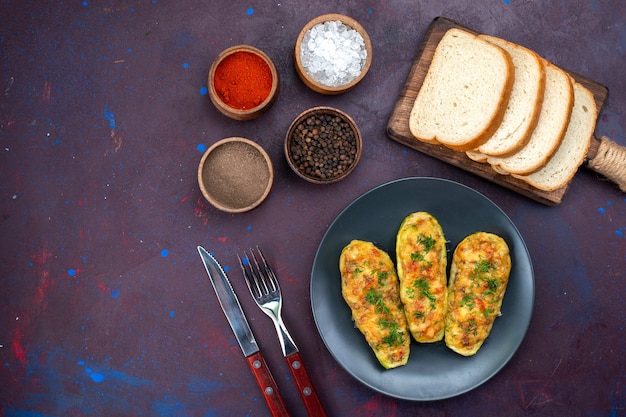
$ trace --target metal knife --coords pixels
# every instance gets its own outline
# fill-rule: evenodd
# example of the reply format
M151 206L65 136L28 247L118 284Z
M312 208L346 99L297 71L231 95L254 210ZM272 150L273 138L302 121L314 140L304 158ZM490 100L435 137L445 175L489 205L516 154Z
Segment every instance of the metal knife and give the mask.
M223 269L211 254L202 247L198 246L198 251L208 274L222 309L244 354L273 417L289 417L283 398L279 392L278 387L261 353L242 309L234 291Z

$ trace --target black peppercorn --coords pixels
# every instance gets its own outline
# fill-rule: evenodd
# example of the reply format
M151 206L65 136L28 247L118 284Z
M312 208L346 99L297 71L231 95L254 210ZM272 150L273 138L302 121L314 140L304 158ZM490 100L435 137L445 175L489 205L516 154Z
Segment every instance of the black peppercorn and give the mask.
M290 152L293 165L304 175L318 181L332 181L351 169L357 161L357 139L356 134L349 122L339 115L328 113L319 112L305 118L296 125L288 139Z

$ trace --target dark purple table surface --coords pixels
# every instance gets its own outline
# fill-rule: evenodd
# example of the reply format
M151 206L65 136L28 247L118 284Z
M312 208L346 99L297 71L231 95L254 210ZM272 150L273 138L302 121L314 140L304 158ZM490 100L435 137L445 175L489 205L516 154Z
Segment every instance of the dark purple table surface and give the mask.
M626 14L622 0L559 2L523 1L320 1L251 2L223 1L4 1L0 7L0 416L265 416L269 414L220 308L195 248L199 243L211 251L232 271L233 284L293 416L306 415L268 319L254 306L236 270L236 252L260 244L277 269L285 297L284 313L329 416L626 416L625 288L626 252L626 199L616 186L582 167L560 206L547 207L388 139L385 126L428 26L434 17L446 16L482 32L504 37L533 49L557 64L607 85L610 95L595 132L626 146ZM309 287L313 258L324 232L339 212L359 195L385 182L411 176L440 177L460 182L490 197L515 223L528 246L536 277L535 306L526 338L509 363L487 383L458 397L432 402L404 401L374 392L354 379L334 360L318 334L311 309ZM312 18L331 11L356 18L369 33L374 47L371 71L353 91L339 96L323 96L307 88L295 74L292 50L299 30ZM364 136L364 152L359 167L345 180L329 187L307 184L290 171L281 150L287 126L299 112L321 103L343 109L356 120ZM200 193L195 174L203 150L221 138L240 135L255 140L269 152L277 172L272 192L262 205L246 214L225 214L208 205ZM208 67L221 50L240 43L255 45L270 54L281 75L281 92L275 106L259 120L241 123L222 116L211 104L205 90Z

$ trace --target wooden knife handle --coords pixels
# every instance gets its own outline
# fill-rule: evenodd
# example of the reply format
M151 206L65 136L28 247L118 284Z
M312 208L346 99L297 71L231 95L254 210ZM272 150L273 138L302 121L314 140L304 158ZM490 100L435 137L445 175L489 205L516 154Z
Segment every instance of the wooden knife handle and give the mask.
M299 392L309 416L312 417L326 417L326 414L318 397L303 363L299 352L286 356L286 357L291 373L298 388Z
M608 138L603 136L598 140L592 140L592 145L589 150L587 157L587 166L596 172L604 176L618 185L621 191L626 192L626 148L614 142Z
M251 369L260 388L264 398L271 412L272 416L277 417L289 417L284 401L279 391L276 383L265 361L260 352L256 352L246 358Z

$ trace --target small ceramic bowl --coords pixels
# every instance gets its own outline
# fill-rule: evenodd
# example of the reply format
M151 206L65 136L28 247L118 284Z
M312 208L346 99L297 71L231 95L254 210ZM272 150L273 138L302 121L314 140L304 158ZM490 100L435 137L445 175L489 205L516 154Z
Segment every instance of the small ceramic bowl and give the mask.
M287 161L292 170L300 177L312 183L321 184L327 184L336 182L348 176L358 164L362 151L362 139L361 134L355 122L349 115L342 111L331 107L322 106L309 109L303 112L294 119L287 132L284 145L284 150Z
M295 66L296 71L303 83L315 91L324 94L331 95L340 94L348 91L355 87L363 78L369 70L372 60L372 45L369 36L363 27L354 19L344 15L338 14L326 14L317 17L308 22L303 28L299 34L296 41L294 53ZM301 54L301 48L305 35L316 25L333 21L339 21L350 28L358 32L362 36L366 52L366 59L359 75L351 81L341 85L335 86L326 85L313 78L307 71L303 62Z
M245 212L253 209L263 202L270 192L273 183L274 175L273 166L269 157L263 148L256 143L248 139L239 137L230 137L221 140L214 144L203 154L197 172L200 189L204 197L215 207L223 211L233 213Z
M226 49L219 54L213 62L208 75L208 94L215 107L223 114L235 120L251 120L259 117L272 107L278 96L280 84L279 75L273 62L268 55L259 49L248 45L238 45ZM226 65L237 65L235 58L240 58L245 56L248 61L248 65L252 63L257 66L265 78L266 97L243 97L241 93L250 83L256 87L263 84L257 80L242 79L234 83L230 79L227 86L223 87L216 86L216 73L220 76L220 69L231 76L237 71L232 71L232 67L227 69ZM251 74L244 67L241 74ZM271 75L271 85L268 85L268 80Z

